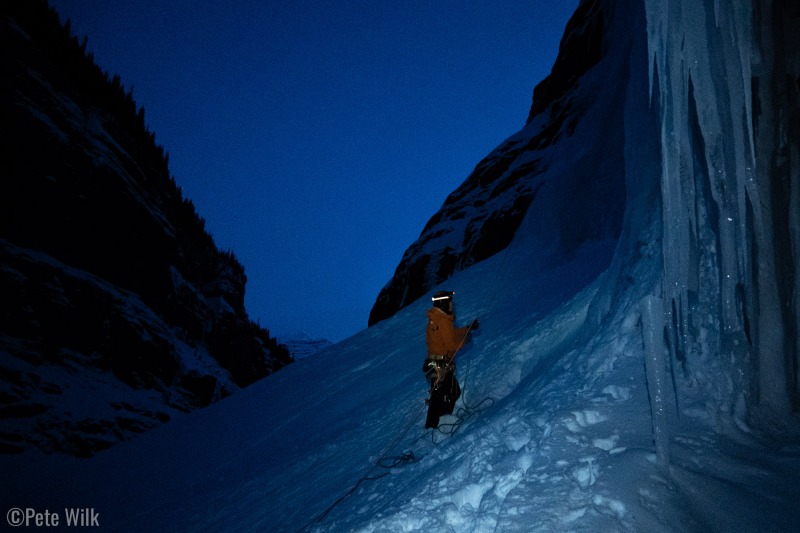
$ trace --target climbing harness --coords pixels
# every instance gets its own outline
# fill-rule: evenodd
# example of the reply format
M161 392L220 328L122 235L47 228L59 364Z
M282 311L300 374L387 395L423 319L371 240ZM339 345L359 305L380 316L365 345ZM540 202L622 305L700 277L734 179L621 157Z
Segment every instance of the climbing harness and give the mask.
M465 393L472 364L472 359L468 359L463 380L461 387L461 401L462 405L455 414L456 421L451 423L444 423L439 425L438 432L445 435L450 436L456 433L463 423L474 416L494 406L495 400L489 396L485 397L474 404L470 404ZM497 271L497 275L492 292L493 296L493 302L497 297L499 284L502 280L511 246L509 245L504 252L501 264ZM469 333L472 329L474 322L469 325L467 332L449 362L450 364L454 359L456 354L463 346ZM436 431L431 431L431 440L434 444L438 444L435 439ZM469 248L471 250L475 243Z
M297 531L299 533L322 521L330 512L344 500L355 492L363 482L376 480L390 475L389 471L374 475L373 472L378 468L391 469L417 462L423 458L415 455L413 451L408 451L401 454L392 456L388 455L398 443L408 432L428 402L427 399L410 418L408 422L379 458L369 469L352 487L325 510ZM465 385L461 385L462 394L461 398L462 404L456 414L456 422L441 424L438 429L439 433L451 436L469 419L493 406L495 402L493 398L489 397L484 398L473 405L468 404L463 395ZM433 385L438 387L447 371L455 371L454 359L456 354L463 346L469 333L475 324L473 321L468 327L466 334L451 357L436 355L429 356L430 361L426 366L426 376L437 374ZM506 263L509 247L507 247L498 274L497 285L500 280L499 276L503 271ZM471 366L471 360L467 366L465 373L464 384L467 383ZM436 431L431 431L431 439L434 445L438 444L435 439ZM416 442L426 435L422 435Z
M455 366L452 362L444 363L444 356L432 356L428 356L429 361L426 366L426 378L431 384L431 390L438 390L445 376L450 372L455 372Z

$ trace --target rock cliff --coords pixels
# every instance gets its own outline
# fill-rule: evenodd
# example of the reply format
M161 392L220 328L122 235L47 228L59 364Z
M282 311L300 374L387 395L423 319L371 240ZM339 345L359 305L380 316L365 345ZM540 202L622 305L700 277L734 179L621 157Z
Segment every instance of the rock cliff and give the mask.
M219 251L194 208L168 172L168 156L145 126L143 112L117 78L104 73L46 2L37 0L28 2L5 2L0 9L0 103L5 139L0 148L0 295L0 452L20 452L30 447L85 456L169 420L172 416L208 405L288 364L292 357L262 327L249 319L244 308L245 271L231 251Z

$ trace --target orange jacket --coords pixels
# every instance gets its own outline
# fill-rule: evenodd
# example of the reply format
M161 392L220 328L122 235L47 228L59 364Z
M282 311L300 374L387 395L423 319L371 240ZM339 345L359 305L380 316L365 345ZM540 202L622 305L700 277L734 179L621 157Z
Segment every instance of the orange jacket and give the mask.
M448 314L439 308L433 307L427 311L428 322L426 332L427 350L429 355L441 355L448 359L452 359L457 351L463 344L466 336L469 331L469 327L455 328L454 323L454 316Z

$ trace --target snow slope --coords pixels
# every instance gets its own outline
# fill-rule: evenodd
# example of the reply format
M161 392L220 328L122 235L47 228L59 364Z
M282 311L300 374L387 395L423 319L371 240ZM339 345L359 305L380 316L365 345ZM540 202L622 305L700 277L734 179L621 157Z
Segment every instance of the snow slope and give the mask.
M447 286L457 291L460 322L479 315L482 326L459 356L459 376L464 387L462 423L442 428L451 435L423 431L425 386L419 366L424 354L425 302L418 302L386 321L331 348L324 358L304 359L228 399L101 453L89 461L28 456L29 462L2 465L20 484L10 492L4 483L4 506L56 511L71 506L94 507L103 526L122 531L259 531L592 531L789 531L800 517L797 477L800 472L800 446L762 445L742 430L714 423L703 405L683 406L681 418L671 424L670 463L666 469L658 468L653 440L638 297L635 290L606 324L587 332L587 311L604 281L602 271L613 253L615 242L587 243L573 259L531 276L527 265L545 262L520 238L507 252L457 275ZM417 462L383 468L397 457L412 451Z

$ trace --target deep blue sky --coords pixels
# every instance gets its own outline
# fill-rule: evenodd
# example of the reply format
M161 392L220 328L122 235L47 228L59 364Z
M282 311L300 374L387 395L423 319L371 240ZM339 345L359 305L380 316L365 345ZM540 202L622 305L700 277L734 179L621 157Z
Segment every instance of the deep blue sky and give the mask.
M195 206L220 249L234 251L247 272L246 306L250 315L277 336L301 331L336 342L366 327L368 313L380 289L390 279L406 248L418 237L425 223L486 154L523 126L530 107L533 87L550 72L566 22L579 0L415 0L401 1L355 0L236 0L225 2L202 0L49 0L81 39L85 35L96 62L131 88L157 141L169 152L171 173Z

